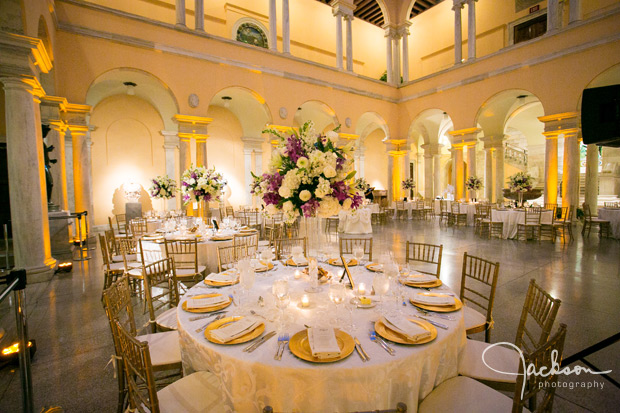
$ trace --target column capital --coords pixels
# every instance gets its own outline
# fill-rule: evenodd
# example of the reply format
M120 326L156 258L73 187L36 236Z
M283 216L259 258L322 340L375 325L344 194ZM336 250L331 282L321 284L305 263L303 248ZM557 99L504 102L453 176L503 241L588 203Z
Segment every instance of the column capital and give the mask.
M451 137L451 142L452 146L466 146L475 145L477 142L477 135L482 129L474 127L475 128L469 128L453 131L447 132Z
M345 18L349 18L353 19L353 13L356 7L352 0L334 0L329 3L332 8L332 13L335 17L339 15Z
M405 22L395 26L395 28L398 32L398 34L402 37L408 36L410 34L409 29L409 28L412 24L411 22L407 21Z
M398 29L400 28L392 24L386 24L381 27L384 29L384 37L392 39L400 39L402 36L402 32Z
M241 139L244 144L244 150L257 151L261 151L262 153L262 145L265 141L265 139L261 137L241 137Z
M453 0L453 5L452 10L460 9L464 8L464 5L467 0Z
M469 4L467 5L472 5L474 3L478 1L479 0L465 0L465 3Z
M580 114L577 112L567 112L539 117L537 119L545 124L543 135L548 139L566 138L578 134L580 127Z
M173 116L173 121L179 125L179 137L183 139L189 135L189 138L193 137L197 139L206 138L208 137L207 130L207 125L213 121L212 118L197 116L177 114Z
M178 132L176 131L169 131L163 130L159 133L164 136L164 146L163 144L164 149L173 149L178 148L179 144L179 139Z
M80 125L85 126L88 130L86 116L90 115L91 107L90 105L79 104L69 103L64 104L64 109L61 113L61 119L68 124L75 125Z
M440 151L443 146L442 144L434 143L430 144L424 144L420 146L424 149L424 154L426 155L427 153L432 156L437 155L441 155Z
M0 75L0 82L3 84L4 90L15 89L20 89L26 91L32 95L35 100L40 103L40 98L46 94L38 79L34 76L27 75L9 76L4 76Z
M61 114L66 110L67 100L62 97L52 96L46 95L41 98L40 108L41 112L41 119L42 123L47 123L51 125L53 121L57 123L59 122L64 124L65 122L61 120ZM60 129L56 128L56 130L61 131Z
M0 31L0 76L29 75L36 76L40 73L48 73L52 67L52 63L48 53L43 43L40 39L3 31Z

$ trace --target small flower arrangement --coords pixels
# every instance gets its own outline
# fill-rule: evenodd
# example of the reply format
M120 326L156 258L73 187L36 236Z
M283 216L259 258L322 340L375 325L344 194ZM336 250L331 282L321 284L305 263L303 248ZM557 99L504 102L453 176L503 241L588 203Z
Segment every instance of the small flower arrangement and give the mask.
M533 177L525 172L518 172L508 178L508 182L509 188L512 192L527 192L531 190L533 186Z
M369 188L370 190L370 186L365 179L366 178L357 178L355 181L355 185L360 191L365 193Z
M466 188L469 190L473 190L473 191L481 189L483 186L481 179L475 176L470 176L465 183Z
M410 190L415 188L415 183L413 179L414 178L409 178L402 181L402 188L405 190Z
M192 164L183 174L181 180L181 192L185 206L191 202L199 202L203 200L207 202L220 199L224 187L227 183L221 174L212 169L208 169L204 167L194 167Z
M170 199L175 197L177 190L177 186L176 181L168 177L168 175L163 176L158 176L152 180L152 184L149 189L150 197L158 199Z
M293 222L298 216L311 217L315 216L326 217L338 214L340 210L355 209L362 204L364 197L355 184L354 160L349 156L353 150L353 143L340 148L334 142L339 138L336 130L328 132L324 135L316 132L311 121L306 123L298 130L292 129L290 134L283 136L277 130L269 129L262 131L278 137L278 145L271 158L269 172L255 178L251 188L255 195L261 196L266 206L266 215L272 215L282 211L287 222Z

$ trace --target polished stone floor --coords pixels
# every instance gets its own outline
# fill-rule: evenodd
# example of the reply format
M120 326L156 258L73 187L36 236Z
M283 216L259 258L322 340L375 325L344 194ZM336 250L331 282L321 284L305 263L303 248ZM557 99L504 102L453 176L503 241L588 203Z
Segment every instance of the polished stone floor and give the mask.
M495 323L491 341L513 341L529 281L532 277L547 291L562 301L557 321L569 325L564 355L571 355L620 331L620 242L612 239L600 239L593 233L585 240L579 233L572 244L528 243L506 240L484 240L475 235L473 228L440 228L437 222L395 221L374 229L374 252L393 246L397 258L404 258L404 241L411 240L445 245L441 279L455 290L459 288L463 252L501 263L494 315ZM113 347L108 323L100 301L102 281L101 260L97 250L93 259L82 263L76 262L73 273L55 276L50 282L32 285L27 288L27 310L30 336L36 340L38 349L32 363L35 411L51 406L60 406L69 412L114 412L116 407L116 385L111 364L107 366ZM564 387L557 392L553 409L558 412L616 412L620 403L620 390L599 376L560 377ZM21 410L19 369L7 365L0 370L0 412L17 412ZM620 343L588 357L589 361L602 370L612 370L611 377L620 382ZM9 339L15 338L13 308L6 301L0 307L0 326L6 328ZM596 382L599 388L584 389L575 387ZM475 339L484 339L479 333Z

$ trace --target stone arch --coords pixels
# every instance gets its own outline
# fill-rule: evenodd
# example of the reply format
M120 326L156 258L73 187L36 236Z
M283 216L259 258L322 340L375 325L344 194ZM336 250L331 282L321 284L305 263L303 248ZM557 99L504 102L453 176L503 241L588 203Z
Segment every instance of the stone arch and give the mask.
M325 132L333 129L340 125L338 118L334 110L327 104L318 100L308 100L299 106L293 118L293 126L296 127L302 126L306 122L312 120L317 132Z

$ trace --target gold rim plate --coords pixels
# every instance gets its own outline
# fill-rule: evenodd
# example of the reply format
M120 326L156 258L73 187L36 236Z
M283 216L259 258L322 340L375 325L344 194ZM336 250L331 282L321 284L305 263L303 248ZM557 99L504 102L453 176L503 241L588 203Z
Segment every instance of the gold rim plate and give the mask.
M182 307L184 311L195 313L203 313L216 311L228 307L232 302L232 300L229 296L228 302L216 306L201 308L194 308L188 309L186 300L183 302ZM199 295L192 297L196 299L201 298L206 298L219 296L223 294L202 294L204 295Z
M239 320L243 318L242 316L235 316L233 317L226 317L219 320L214 321L207 326L204 333L206 339L211 342L218 344L227 345L239 344L247 342L256 338L260 336L264 332L266 324L262 323L257 327L255 329L244 335L232 340L225 343L218 340L212 336L211 331L224 327L226 325Z
M292 258L290 258L286 261L286 265L288 266L301 267L307 267L308 265L308 263L302 264L295 264L295 263Z
M463 305L457 296L454 297L455 303L454 305L444 306L431 305L421 304L417 302L410 298L411 304L415 306L426 310L438 312L452 312L461 309ZM435 293L423 293L423 295L434 296L444 296L447 294Z
M211 238L211 241L225 241L232 240L233 238L233 236L225 236L217 237L219 236L215 236Z
M366 269L373 272L381 272L382 274L383 270L381 269L381 265L378 263L370 263L366 265ZM399 271L402 271L403 268L400 264L399 267Z
M231 286L239 283L239 279L233 282L220 282L204 279L204 282L206 285L218 287L227 286Z
M259 264L263 267L255 269L255 272L259 273L260 272L265 272L273 269L274 268L274 264L270 262L265 262L261 260Z
M437 331L435 327L425 320L409 319L408 320L417 324L431 333L430 336L420 340L413 341L408 339L398 332L392 330L379 320L375 322L375 330L378 335L390 341L401 344L412 345L424 344L433 341L437 336Z
M328 260L328 263L333 266L338 266L343 267L342 260L339 258L333 258ZM347 265L350 266L357 266L358 264L357 260L355 258L351 258L353 259L348 260Z
M316 363L327 363L342 360L348 357L353 351L355 347L355 343L352 337L348 334L338 329L335 329L336 340L337 340L341 352L340 356L330 358L322 359L312 356L307 334L307 330L298 331L289 341L289 349L294 355L303 360Z
M440 279L436 279L436 280L430 282L422 283L411 283L403 282L401 279L400 283L404 285L409 287L418 288L434 288L438 287L442 285L442 281Z

